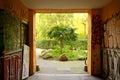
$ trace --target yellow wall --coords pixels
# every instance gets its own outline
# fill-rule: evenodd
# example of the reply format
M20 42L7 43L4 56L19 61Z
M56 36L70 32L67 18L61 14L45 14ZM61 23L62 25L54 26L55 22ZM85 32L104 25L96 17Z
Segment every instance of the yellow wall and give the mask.
M38 9L34 10L35 12L40 13L87 13L88 12L89 14L90 10L85 10L73 9L39 9L37 10Z
M91 12L91 22L90 20L91 24L91 27L89 27L89 37L91 38L88 38L88 73L92 74L93 75L99 75L101 72L101 60L100 56L101 58L100 53L101 39L101 32L102 34L101 29L101 22L102 24L101 17L101 9L92 9Z
M30 67L33 67L31 68L30 69L30 74L33 74L35 72L36 68L35 63L36 65L35 56L36 58L35 52L34 48L35 50L35 21L34 23L35 19L35 14L33 10L30 10L26 7L18 0L0 0L0 9L6 9L4 10L8 11L17 16L21 19L19 20L24 20L30 23L29 26L29 37L30 53L30 58L31 62L30 63ZM116 12L120 10L120 0L113 0L111 3L102 8L102 12L100 9L94 10L92 10L92 15L90 16L97 15L102 15L102 20L104 21L109 18ZM94 65L92 62L96 60L95 59L97 58L94 58L94 51L93 47L91 50L92 45L93 45L95 44L91 44L91 40L92 41L94 37L91 36L92 34L91 35L92 30L90 29L89 28L90 32L89 30L90 35L89 38L90 38L89 42L90 40L90 43L88 43L88 48L90 52L88 52L88 72L91 74L96 74L100 73L100 64L100 59L99 60L99 61L96 61L97 62L99 63ZM93 68L96 68L96 70L93 70ZM38 10L35 11L38 12L40 11L41 12L40 10L36 11ZM58 10L54 10L57 12L58 12ZM64 10L60 12L65 12ZM98 58L99 58L101 57L99 55ZM46 11L50 12L47 10L46 10ZM91 24L92 26L92 23ZM93 72L94 71L96 72Z
M107 5L103 8L102 9L102 21L104 22L103 25L103 31L104 29L103 35L104 33L103 38L103 45L102 43L103 49L103 54L102 52L103 58L102 56L103 62L102 61L103 66L102 64L103 69L102 69L103 71L103 75L104 73L103 77L108 78L105 80L110 80L108 79L115 80L119 80L120 76L119 73L120 69L119 66L115 65L120 63L119 62L117 59L120 57L115 55L119 55L120 53L119 54L120 50L119 51L120 47L120 0L112 0L112 2Z
M0 9L3 9L3 0L0 0Z
M28 17L29 9L22 4L19 0L0 0L0 9L4 9L4 10L9 12L18 17L21 21L24 20L28 22Z
M101 58L101 52L100 54L101 49L100 49L102 46L101 41L100 44L95 42L98 41L96 40L102 41L102 36L99 40L99 35L100 37L102 33L102 22L103 22L108 19L112 17L112 15L113 15L119 11L120 11L120 0L114 0L102 8L100 9L94 9L90 10L92 11L91 17L92 15L91 27L91 46L90 43L89 44L90 40L88 43L88 72L93 75L96 75L101 73L101 63L102 65ZM94 20L95 16L99 16L99 17L94 23L95 18ZM101 24L101 25L96 26L97 24ZM90 38L90 34L89 32L89 36ZM91 47L91 50L90 48Z
M89 29L88 30L88 45L87 49L88 47L87 60L87 70L90 75L91 73L91 34L92 36L91 29L91 23L92 25L91 21L92 17L91 12L87 15L89 15L88 18Z
M30 54L30 68L31 66L30 71L30 75L32 75L36 70L36 49L35 36L36 32L35 34L35 28L36 30L35 26L36 22L35 24L35 12L33 10L29 10L29 23L30 21L29 26L29 40Z
M104 7L102 9L102 17L103 21L104 21L109 18L111 18L113 14L114 14L118 11L120 11L120 0L113 0L113 1Z
M28 8L21 3L20 0L0 0L0 9L4 9L5 11L9 12L14 15L20 19L20 21L24 21L29 23L29 40L30 54L30 74L33 74L36 70L36 58L35 53L36 55L35 51L36 47L35 49L35 28L34 27L35 23L33 22L35 21L34 17L35 19L34 15L35 15L33 11L28 9Z

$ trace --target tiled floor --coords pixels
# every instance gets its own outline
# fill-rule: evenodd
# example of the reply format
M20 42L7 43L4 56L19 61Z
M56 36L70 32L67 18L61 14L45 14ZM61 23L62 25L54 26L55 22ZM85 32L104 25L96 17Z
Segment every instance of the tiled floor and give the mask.
M35 73L35 74L27 79L28 80L102 80L102 79L92 76L88 74L45 74Z

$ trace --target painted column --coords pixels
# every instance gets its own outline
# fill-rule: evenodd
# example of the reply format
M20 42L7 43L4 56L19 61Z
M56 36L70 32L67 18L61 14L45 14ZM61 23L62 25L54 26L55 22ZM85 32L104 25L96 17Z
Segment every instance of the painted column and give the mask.
M89 24L89 28L88 43L88 49L87 58L88 56L87 61L88 73L92 75L99 75L101 72L101 52L100 54L101 50L101 43L102 39L101 34L102 34L101 27L102 20L101 19L101 13L100 15L101 11L100 9L95 9L97 10L91 10L91 13L89 13L89 22L88 20Z
M92 29L91 27L92 31L92 39L91 37L92 41L91 48L92 48L91 53L91 74L94 75L100 75L101 73L101 52L102 38L102 26L101 13L101 9L94 9L96 10L92 10Z
M34 74L36 70L36 52L35 39L35 12L33 10L29 10L29 40L30 54L30 70L29 68L30 72L30 75Z

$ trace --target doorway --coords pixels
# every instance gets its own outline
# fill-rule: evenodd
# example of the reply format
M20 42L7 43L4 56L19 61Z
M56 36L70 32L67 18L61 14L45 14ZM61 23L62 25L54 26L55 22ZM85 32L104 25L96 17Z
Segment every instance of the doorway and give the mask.
M59 68L58 66L57 70L62 71L65 73L65 72L69 72L70 71L70 68L66 68L65 66L64 68ZM88 19L88 24L89 24L89 19ZM48 70L46 69L48 72L50 69ZM50 62L47 63L48 65ZM43 62L47 60L44 60ZM72 64L74 64L73 62ZM86 40L89 41L89 40ZM83 62L84 63L85 61ZM37 56L36 57L37 58ZM54 67L53 68L54 69ZM80 73L78 72L78 73ZM53 11L54 12L54 11ZM43 13L43 12L42 13ZM50 13L50 12L49 12ZM44 14L45 14L45 13ZM62 14L62 13L61 13ZM88 45L89 45L89 44ZM45 62L46 63L46 62ZM54 62L53 62L54 63ZM65 62L64 62L65 63ZM56 64L56 63L55 64ZM85 65L84 66L85 66ZM45 66L44 66L45 67ZM49 67L50 67L50 66ZM41 69L40 69L41 70Z

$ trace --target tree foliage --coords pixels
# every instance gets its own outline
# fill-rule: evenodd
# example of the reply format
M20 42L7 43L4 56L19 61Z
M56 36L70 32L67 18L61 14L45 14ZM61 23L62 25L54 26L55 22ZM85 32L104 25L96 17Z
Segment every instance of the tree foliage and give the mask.
M76 28L75 32L78 34L78 39L87 39L88 31L87 15L89 14L85 13L37 13L36 16L36 42L39 43L39 42L44 40L48 40L49 38L47 35L48 31L53 27L58 25L61 26L72 26L72 28Z
M50 14L46 13L41 13L36 15L37 19L36 22L37 20L36 24L37 22L36 27L36 38L39 39L47 39L48 38L47 35L48 30L54 26L59 25L72 26L73 24L72 25L73 15L69 13L70 14L66 14L56 13L57 14L53 13Z
M76 31L74 31L78 34L78 38L81 39L86 39L88 34L88 28L87 17L87 13L37 13L36 16L36 40L39 40L48 39L47 34L48 30L53 27L57 25L66 26L72 26L72 28L76 28Z
M50 39L55 39L59 42L60 50L61 55L62 53L62 48L64 47L64 43L67 41L73 41L77 40L77 34L75 33L75 29L71 28L72 27L60 26L56 26L52 28L51 29L48 33L48 37L52 38Z

